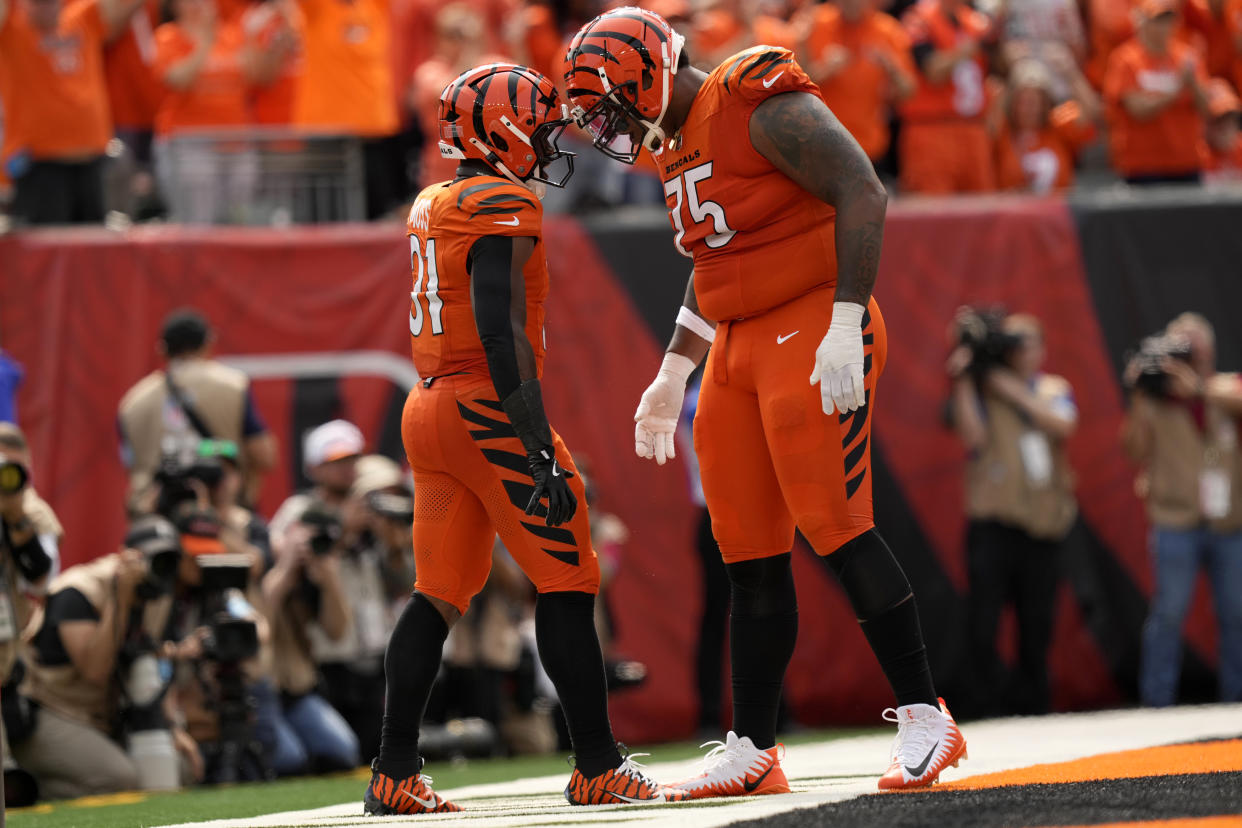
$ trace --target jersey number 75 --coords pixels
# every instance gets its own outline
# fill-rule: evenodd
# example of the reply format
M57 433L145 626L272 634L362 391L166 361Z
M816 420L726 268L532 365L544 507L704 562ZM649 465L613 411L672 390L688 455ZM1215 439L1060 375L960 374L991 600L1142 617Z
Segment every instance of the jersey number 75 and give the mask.
M674 244L683 256L692 256L682 244L685 229L682 216L683 200L687 206L691 220L697 225L711 217L714 232L707 235L704 241L709 248L715 249L727 245L736 232L728 226L724 208L717 202L700 200L697 190L698 185L711 177L713 162L707 162L686 170L675 178L664 183L665 195L674 197L675 203L670 209L670 216L676 230Z

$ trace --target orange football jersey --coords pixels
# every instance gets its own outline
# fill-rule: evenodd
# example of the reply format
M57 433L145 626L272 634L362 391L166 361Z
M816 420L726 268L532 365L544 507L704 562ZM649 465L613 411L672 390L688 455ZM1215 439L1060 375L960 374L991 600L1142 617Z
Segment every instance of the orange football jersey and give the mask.
M805 92L819 96L819 90L787 49L758 45L726 60L709 75L694 100L677 139L655 157L661 174L678 250L694 259L695 289L700 309L707 318L720 321L756 314L788 301L816 287L835 284L834 210L787 177L751 146L748 123L755 108L766 98L785 92Z
M474 318L467 262L471 247L482 236L534 237L538 241L524 269L527 307L526 333L535 353L538 374L542 375L544 306L549 284L545 250L541 236L542 204L528 189L500 177L483 175L429 186L420 193L411 208L407 223L413 282L411 297L410 326L413 362L423 378L459 373L488 374L488 366Z

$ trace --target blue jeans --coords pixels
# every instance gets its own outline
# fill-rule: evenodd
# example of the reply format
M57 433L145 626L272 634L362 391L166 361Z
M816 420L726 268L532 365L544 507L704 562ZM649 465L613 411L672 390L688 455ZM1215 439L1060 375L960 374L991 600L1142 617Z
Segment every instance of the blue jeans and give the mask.
M255 704L255 736L265 749L268 767L280 777L307 771L308 758L305 750L287 721L282 710L279 693L267 680L255 684L251 689Z
M1140 693L1142 703L1151 706L1167 706L1176 702L1182 657L1182 629L1199 571L1205 569L1209 580L1220 631L1218 672L1221 701L1242 701L1242 533L1222 534L1202 528L1184 530L1154 527L1150 536L1156 586L1143 632Z
M360 765L360 755L358 739L342 716L325 700L316 693L310 693L295 699L285 701L284 718L289 730L301 745L310 761L312 772L353 769Z

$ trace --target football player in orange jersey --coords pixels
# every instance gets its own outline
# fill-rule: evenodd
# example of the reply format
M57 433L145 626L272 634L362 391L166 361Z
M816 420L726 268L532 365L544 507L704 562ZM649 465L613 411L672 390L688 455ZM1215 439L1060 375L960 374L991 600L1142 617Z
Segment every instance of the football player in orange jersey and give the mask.
M702 774L676 786L696 797L787 792L774 734L782 681L797 635L797 609L789 553L796 525L840 581L895 693L899 707L884 714L899 725L889 766L878 784L885 789L926 785L965 755L965 740L933 688L913 593L903 571L873 525L869 468L870 412L887 351L883 318L871 295L880 255L887 196L864 152L831 112L789 50L764 45L740 52L707 75L690 66L679 34L653 13L624 7L604 14L579 29L566 54L565 77L574 117L604 154L632 163L642 148L652 152L661 170L677 247L694 261L669 351L636 410L636 452L661 464L674 455L674 435L688 377L710 349L693 429L704 493L731 583L732 731L709 754Z
M541 397L544 303L549 287L538 194L545 185L562 186L572 173L572 158L556 146L568 115L551 80L525 67L493 63L465 72L446 87L438 102L441 153L460 161L455 178L423 189L410 211L407 229L414 275L410 321L413 360L421 379L406 401L402 424L403 440L415 482L414 548L417 578L414 592L392 633L385 659L387 691L380 751L363 801L366 814L381 815L461 810L431 789L418 752L419 728L448 631L486 582L496 533L537 588L536 631L540 659L559 693L577 760L565 795L572 805L677 801L687 795L659 787L618 751L608 719L604 665L592 617L600 573L590 538L584 490L567 448L548 423ZM552 166L565 168L553 179Z

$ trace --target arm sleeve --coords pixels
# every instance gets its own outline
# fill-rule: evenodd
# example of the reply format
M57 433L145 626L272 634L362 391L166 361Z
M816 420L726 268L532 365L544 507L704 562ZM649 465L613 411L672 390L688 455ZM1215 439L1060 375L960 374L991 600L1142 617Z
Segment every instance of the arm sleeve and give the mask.
M505 400L521 383L517 360L511 316L512 297L510 284L513 243L511 236L488 236L478 239L468 253L467 268L471 278L471 296L476 325L485 353L493 383L500 400Z
M244 439L268 432L267 425L258 411L253 398L252 388L247 387L244 397L244 402L242 432Z

